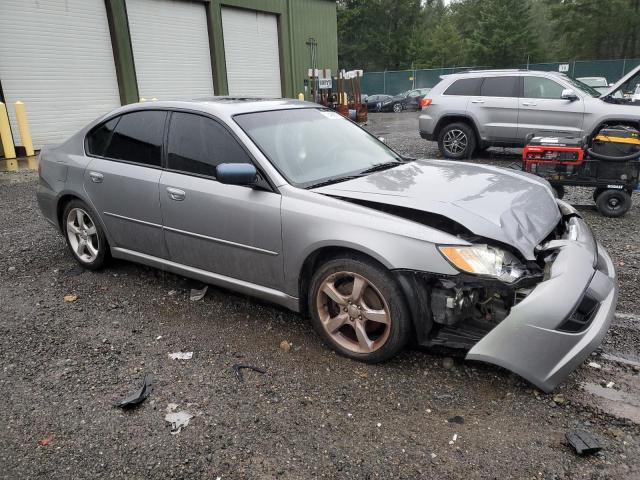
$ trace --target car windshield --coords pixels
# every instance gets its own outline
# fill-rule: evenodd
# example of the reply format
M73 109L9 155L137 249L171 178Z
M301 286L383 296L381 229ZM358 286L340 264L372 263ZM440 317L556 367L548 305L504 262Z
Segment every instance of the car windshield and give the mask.
M583 92L588 94L593 97L601 97L602 93L580 81L567 76L563 76L564 80L568 82L575 88Z
M586 77L584 78L578 78L577 80L589 86L594 87L607 87L608 83L606 79L602 77Z
M236 115L233 119L250 137L275 167L292 185L303 188L310 188L321 184L337 182L365 174L370 171L397 166L403 162L402 158L383 143L353 123L332 110L320 108L306 108L269 111Z

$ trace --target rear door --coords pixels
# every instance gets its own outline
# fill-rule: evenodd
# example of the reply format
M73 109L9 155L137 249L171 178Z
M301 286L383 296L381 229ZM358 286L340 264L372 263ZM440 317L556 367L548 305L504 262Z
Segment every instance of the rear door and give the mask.
M584 100L579 96L580 92L575 92L579 97L575 100L561 99L562 92L566 87L554 80L540 76L524 76L522 96L519 100L518 138L523 144L527 135L531 133L544 136L552 135L556 136L581 137L584 117Z
M158 110L148 110L128 113L110 120L94 128L87 137L87 155L92 158L84 172L84 188L94 208L98 212L110 235L113 246L162 258L166 257L163 237L158 185L161 173L162 149L166 112Z
M470 97L467 107L468 114L474 119L483 140L493 143L513 143L517 139L518 121L518 94L519 76L496 76L494 77L485 77L480 87L479 95Z
M166 244L170 259L175 262L229 277L280 290L283 280L282 242L280 208L281 198L279 193L242 186L219 183L215 177L216 166L221 163L251 163L250 157L231 133L219 122L207 116L184 112L172 112L168 131L166 168L160 180L160 201L162 209Z

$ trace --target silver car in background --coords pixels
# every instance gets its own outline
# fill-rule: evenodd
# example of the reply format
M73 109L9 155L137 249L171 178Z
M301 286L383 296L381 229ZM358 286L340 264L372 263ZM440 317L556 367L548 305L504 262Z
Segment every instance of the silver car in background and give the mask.
M640 104L629 101L630 95L619 93L628 89L640 75L640 66L630 72L604 94L563 74L551 72L520 70L497 70L475 71L444 76L423 101L422 112L419 118L419 131L422 138L437 141L441 154L447 158L458 159L468 158L478 149L483 149L493 146L524 147L528 135L542 136L581 137L595 134L603 125L629 125L640 129Z
M613 263L575 209L554 197L548 183L538 177L490 166L404 158L352 122L316 104L286 100L251 100L224 97L190 102L155 102L122 107L91 123L60 146L43 149L40 156L40 180L37 196L44 217L65 236L72 256L86 269L101 269L110 256L145 264L267 300L308 315L321 338L339 353L360 361L379 362L391 358L410 342L426 346L438 345L469 350L466 358L492 363L514 371L547 392L554 388L600 344L614 313L618 291Z

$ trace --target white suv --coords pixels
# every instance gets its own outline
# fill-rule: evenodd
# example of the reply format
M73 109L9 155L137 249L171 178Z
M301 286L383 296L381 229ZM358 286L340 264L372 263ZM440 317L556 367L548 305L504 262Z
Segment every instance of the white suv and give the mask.
M431 91L428 98L422 99L422 113L419 118L419 135L428 140L437 140L441 154L448 158L456 159L469 158L475 150L496 146L522 147L528 134L550 136L580 137L593 134L604 124L625 124L640 128L640 106L631 100L626 90L637 85L640 72L640 66L618 81L607 93L602 94L590 87L563 74L552 72L517 70L490 70L446 75ZM619 90L623 90L622 95L613 95Z

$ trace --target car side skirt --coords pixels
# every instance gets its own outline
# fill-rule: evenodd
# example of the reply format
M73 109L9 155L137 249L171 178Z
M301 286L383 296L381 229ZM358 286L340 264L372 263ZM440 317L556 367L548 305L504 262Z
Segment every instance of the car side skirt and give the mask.
M112 247L111 252L113 257L135 262L167 271L231 290L277 304L296 312L300 311L299 299L277 290L230 277L174 262L168 260L119 247Z

